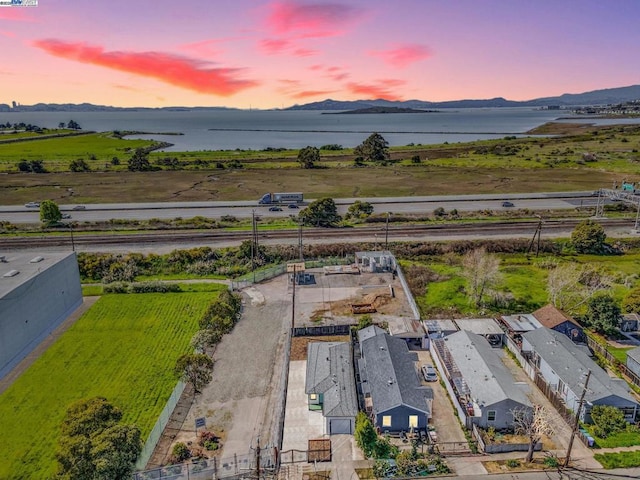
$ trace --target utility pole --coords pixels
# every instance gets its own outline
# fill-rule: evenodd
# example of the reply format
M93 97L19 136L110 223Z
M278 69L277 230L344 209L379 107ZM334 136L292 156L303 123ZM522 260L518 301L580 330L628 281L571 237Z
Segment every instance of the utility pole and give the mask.
M260 456L261 452L260 447L260 438L258 435L257 439L256 456L256 478L260 480L260 463L261 459Z
M634 229L633 229L632 233L639 234L640 234L640 198L638 201L637 208L637 212Z
M303 259L303 247L302 226L302 222L299 223L298 236L299 255L299 259L302 263Z
M567 452L563 466L564 469L569 466L571 452L575 436L577 432L579 424L580 416L584 400L587 390L587 388L591 373L589 369L587 375L583 389L576 412L575 416L575 420L572 432L567 450Z
M291 320L291 324L292 334L295 322L295 307L296 275L296 266L294 263L293 268L293 279L292 286L293 284L292 299L292 303Z
M387 213L385 227L385 251L389 250L388 249L388 239L389 223L389 219L390 215L388 211Z
M73 239L73 223L69 223L69 232L71 232L71 250L75 252L76 250L76 243Z

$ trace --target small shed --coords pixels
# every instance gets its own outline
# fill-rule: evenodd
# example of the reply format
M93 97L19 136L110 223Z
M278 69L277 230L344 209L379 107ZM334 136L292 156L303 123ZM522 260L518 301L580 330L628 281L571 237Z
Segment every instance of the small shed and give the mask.
M626 364L627 368L633 373L639 377L640 377L640 346L635 348L634 348L627 351L627 355Z
M623 314L621 320L620 326L620 330L624 332L635 332L640 330L640 315L636 313L631 313L627 314Z

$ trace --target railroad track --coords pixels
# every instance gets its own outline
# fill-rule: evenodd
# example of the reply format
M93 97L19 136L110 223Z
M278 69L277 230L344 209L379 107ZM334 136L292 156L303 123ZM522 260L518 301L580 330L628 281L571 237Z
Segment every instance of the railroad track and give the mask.
M237 231L211 230L209 231L161 231L150 233L127 233L83 234L76 231L73 240L77 246L162 244L187 242L192 243L238 243L251 238L251 231ZM524 221L471 223L406 225L398 226L389 225L388 237L392 242L394 238L414 238L418 240L426 240L449 236L473 236L484 235L488 236L503 235L524 236L533 235L538 222L537 220ZM360 236L365 242L376 236L379 240L386 232L385 225L380 225L355 228L326 228L304 227L303 234L305 239L318 239L339 242L347 237L352 241ZM66 246L70 244L70 236L57 233L53 235L0 237L0 249L13 249ZM583 219L555 219L544 221L543 230L545 234L554 233L560 235L570 231ZM259 239L282 240L298 238L298 229L276 230L267 230L259 229ZM599 219L605 229L632 227L634 222L630 219Z

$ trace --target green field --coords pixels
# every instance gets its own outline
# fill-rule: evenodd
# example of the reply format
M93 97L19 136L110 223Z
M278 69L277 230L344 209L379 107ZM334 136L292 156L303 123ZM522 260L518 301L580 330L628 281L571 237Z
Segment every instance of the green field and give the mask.
M84 315L17 380L0 397L0 479L39 479L50 478L56 470L55 452L59 427L68 406L76 400L102 395L122 410L124 423L134 423L141 429L143 438L149 434L176 383L172 370L178 355L189 351L189 341L198 328L198 321L216 294L209 292L194 293L109 295L104 296Z
M508 304L499 306L488 303L484 309L485 313L519 313L532 311L543 306L548 302L547 285L548 270L544 267L546 261L568 261L582 263L591 263L596 265L610 276L613 281L612 293L619 302L633 286L638 284L637 272L640 268L640 253L634 251L617 256L574 255L563 257L531 257L521 254L498 254L501 260L499 280L494 288L496 294L508 300ZM461 256L435 256L427 261L402 263L421 265L426 267L438 275L438 279L427 284L424 292L413 293L423 315L449 314L480 315L482 310L471 304L465 291L465 280L462 275ZM626 353L622 350L611 352L617 356L626 358Z
M625 181L640 182L640 126L615 126L600 128L583 125L572 132L562 124L554 124L534 133L547 135L555 133L568 136L514 138L439 145L410 145L390 148L391 164L384 166L368 164L364 167L355 167L353 149L321 151L321 161L312 169L302 169L297 161L297 150L271 149L259 151L246 150L182 152L151 152L149 162L160 171L146 172L128 172L127 163L136 147L149 147L154 143L146 140L122 140L107 132L70 137L0 144L0 172L9 172L0 188L0 204L20 204L29 201L49 199L62 203L87 203L219 200L253 200L268 191L303 191L309 198L334 197L365 197L447 195L482 193L510 193L579 190L594 190ZM42 160L47 173L39 174L17 173L17 164L22 158ZM69 173L69 162L83 158L93 170L88 173ZM118 157L119 165L111 164L112 157ZM68 188L74 189L74 197L69 197ZM417 155L421 163L412 162Z

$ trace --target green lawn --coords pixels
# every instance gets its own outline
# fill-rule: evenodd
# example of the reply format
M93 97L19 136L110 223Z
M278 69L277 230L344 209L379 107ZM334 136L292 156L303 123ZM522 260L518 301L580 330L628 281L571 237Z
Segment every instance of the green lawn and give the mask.
M595 454L594 457L605 469L640 467L640 451L629 451L627 452L611 453L599 454Z
M176 383L171 371L178 356L189 350L189 340L198 328L198 321L216 294L209 292L192 293L111 295L104 296L84 315L19 378L0 398L0 479L38 479L50 478L56 470L55 453L59 426L68 405L79 399L102 396L123 410L125 423L135 423L141 430L144 439L148 435Z

